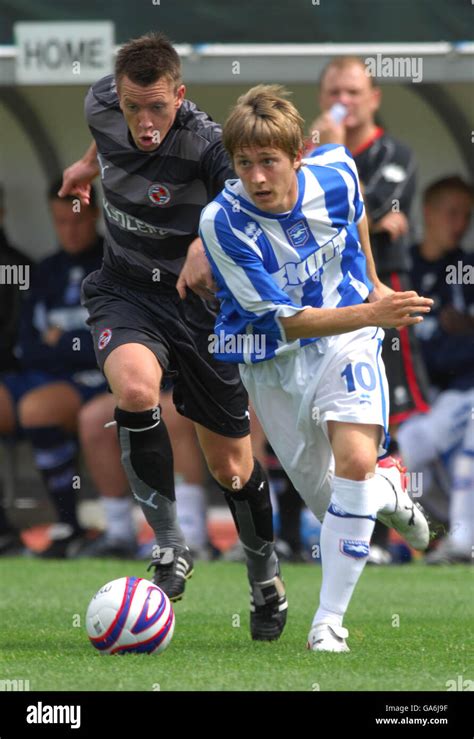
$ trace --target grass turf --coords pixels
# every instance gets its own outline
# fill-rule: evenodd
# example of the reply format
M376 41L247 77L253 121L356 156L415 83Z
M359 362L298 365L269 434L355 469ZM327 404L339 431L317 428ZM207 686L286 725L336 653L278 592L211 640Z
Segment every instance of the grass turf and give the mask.
M255 643L249 639L248 591L244 566L234 563L198 563L183 600L175 605L176 629L169 650L158 656L138 655L102 656L90 646L84 628L84 616L89 601L98 588L110 580L125 575L145 576L145 563L104 560L82 560L67 562L44 562L21 558L2 559L2 586L0 608L0 680L28 680L30 690L111 690L165 691L186 690L274 690L278 691L347 690L446 690L448 681L472 676L471 632L473 612L473 568L468 565L432 568L418 564L395 567L365 568L344 623L350 629L350 654L316 654L305 650L306 637L317 600L322 570L317 565L286 565L283 570L290 605L286 629L279 642Z

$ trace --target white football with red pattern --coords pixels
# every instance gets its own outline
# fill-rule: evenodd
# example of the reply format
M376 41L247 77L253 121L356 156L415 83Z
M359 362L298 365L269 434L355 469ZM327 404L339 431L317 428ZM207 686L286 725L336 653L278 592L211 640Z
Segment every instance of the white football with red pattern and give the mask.
M86 630L92 645L103 654L128 653L142 653L157 654L164 651L172 639L175 622L174 612L168 596L157 586L148 580L135 577L123 577L105 584L93 597L88 607L86 615Z

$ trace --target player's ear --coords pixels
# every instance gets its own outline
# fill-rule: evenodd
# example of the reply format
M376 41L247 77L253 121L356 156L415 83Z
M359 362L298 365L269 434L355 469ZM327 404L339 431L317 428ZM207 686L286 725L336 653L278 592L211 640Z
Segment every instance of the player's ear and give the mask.
M301 161L303 157L303 149L300 149L297 153L294 159L293 164L294 169L297 170L299 169L301 165Z
M176 93L176 108L180 107L184 99L186 92L186 87L183 83L177 88Z

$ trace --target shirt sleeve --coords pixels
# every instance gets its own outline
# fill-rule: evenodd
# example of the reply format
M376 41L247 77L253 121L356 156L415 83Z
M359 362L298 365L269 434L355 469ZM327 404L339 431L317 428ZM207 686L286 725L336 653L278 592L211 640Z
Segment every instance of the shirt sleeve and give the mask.
M201 176L206 186L209 200L213 200L221 191L224 187L227 179L235 178L235 174L232 168L229 157L224 147L220 138L209 145L204 152L201 161Z
M347 189L347 195L350 208L349 217L349 222L359 223L365 214L364 200L361 189L358 170L355 162L350 151L345 146L338 144L327 144L317 148L306 157L308 163L317 165L330 167L339 171L343 177L345 181Z
M344 167L346 167L353 181L353 188L349 186L349 195L352 201L354 208L354 223L359 223L365 215L364 199L362 194L359 176L356 164L349 150L345 147L341 147L343 151L341 158Z
M222 300L221 310L235 326L239 325L241 330L245 330L245 325L251 323L256 330L278 340L286 341L285 333L279 319L292 316L308 307L295 305L286 293L280 289L264 265L262 256L257 246L242 233L233 228L224 209L216 203L211 203L202 213L200 228L200 234L216 281L219 287L218 297Z

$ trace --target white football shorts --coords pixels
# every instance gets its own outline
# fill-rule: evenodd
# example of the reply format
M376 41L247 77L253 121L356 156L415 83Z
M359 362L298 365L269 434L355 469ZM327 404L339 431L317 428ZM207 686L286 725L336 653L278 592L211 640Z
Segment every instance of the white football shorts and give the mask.
M329 503L331 492L331 482L334 472L334 460L327 432L327 421L380 425L383 429L382 441L385 445L389 413L388 386L381 354L384 332L381 328L370 327L337 336L325 337L300 349L260 363L239 366L241 376L253 406L268 439L286 472L303 499L319 520L323 518ZM381 445L379 455L385 454L385 447Z

